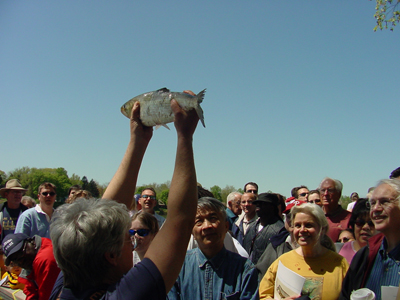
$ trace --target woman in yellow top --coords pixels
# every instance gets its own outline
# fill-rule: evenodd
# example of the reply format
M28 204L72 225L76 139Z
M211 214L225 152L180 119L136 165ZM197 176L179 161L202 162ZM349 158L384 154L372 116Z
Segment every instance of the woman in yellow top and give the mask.
M272 264L261 281L259 288L260 299L274 299L274 288L279 260L287 268L306 278L305 282L302 289L301 296L307 296L312 300L331 300L338 299L341 290L342 282L345 276L349 266L346 260L341 256L335 252L335 247L332 241L326 234L328 230L328 223L322 208L312 203L307 203L299 206L295 206L291 209L293 233L296 241L300 247L282 255ZM301 295L289 297L283 299L295 299Z

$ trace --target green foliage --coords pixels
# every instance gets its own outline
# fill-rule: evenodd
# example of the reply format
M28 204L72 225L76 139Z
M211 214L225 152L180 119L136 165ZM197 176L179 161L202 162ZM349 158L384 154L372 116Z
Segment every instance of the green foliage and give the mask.
M91 180L89 183L88 187L88 191L91 192L92 196L95 198L99 198L99 191L97 187L97 183L92 179Z
M18 179L23 187L27 189L26 195L30 196L33 198L37 198L38 189L41 184L45 182L49 182L55 184L56 188L57 198L61 199L65 198L68 190L71 185L71 183L66 170L63 168L54 168L56 169L46 168L40 169L36 168L22 167L13 171L9 173L7 180L14 178Z
M159 195L159 200L161 200L166 206L168 203L168 201L169 189L165 189L167 190L163 190Z
M376 25L374 28L374 32L378 29L382 30L385 29L390 29L392 32L394 28L400 21L400 13L399 8L400 0L376 0L376 4L375 11L376 9L374 16L376 20Z
M231 186L227 185L226 187L221 190L221 196L222 200L226 205L227 201L227 196L232 192L237 191L235 187L233 186Z
M0 170L0 186L1 186L5 185L7 176L6 177L6 173L4 171Z
M222 202L221 191L222 191L220 187L216 185L215 185L211 187L210 190L213 194L215 199L217 199Z
M352 202L352 201L349 196L344 196L342 195L339 202L344 209L347 209L348 204L351 202Z

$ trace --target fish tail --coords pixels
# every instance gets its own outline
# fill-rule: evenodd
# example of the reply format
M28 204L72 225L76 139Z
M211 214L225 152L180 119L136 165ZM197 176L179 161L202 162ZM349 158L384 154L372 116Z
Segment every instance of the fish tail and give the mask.
M196 95L196 96L198 103L202 103L206 90L205 88L204 90L203 90Z
M206 128L204 120L204 116L202 108L200 106L196 106L198 107L195 107L196 112L204 128L205 126Z

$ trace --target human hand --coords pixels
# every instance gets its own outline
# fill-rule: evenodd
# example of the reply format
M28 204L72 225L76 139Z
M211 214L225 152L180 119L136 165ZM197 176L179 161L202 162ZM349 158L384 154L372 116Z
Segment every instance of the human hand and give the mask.
M192 109L188 111L183 110L175 99L171 99L171 108L173 112L175 117L174 122L175 127L177 131L178 135L191 138L196 128L199 118L196 111ZM193 92L189 90L185 90L184 93L191 94L189 95L196 96Z
M135 102L132 108L130 119L130 123L131 139L133 139L136 137L144 140L147 144L150 140L152 136L153 132L153 127L150 127L143 125L140 119L140 104L137 100L137 102Z

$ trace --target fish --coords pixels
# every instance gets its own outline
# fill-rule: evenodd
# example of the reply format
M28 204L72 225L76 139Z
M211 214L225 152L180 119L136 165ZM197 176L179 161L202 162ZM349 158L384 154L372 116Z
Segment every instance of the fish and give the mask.
M174 98L182 108L187 111L195 109L202 124L205 128L204 114L200 104L203 100L206 89L203 90L194 96L181 92L172 92L168 89L164 87L155 91L149 92L136 96L125 103L121 108L122 114L129 118L131 113L132 108L135 102L139 100L140 106L140 118L143 125L151 127L155 125L157 130L161 125L168 129L170 128L166 124L171 122L175 119L169 102Z

